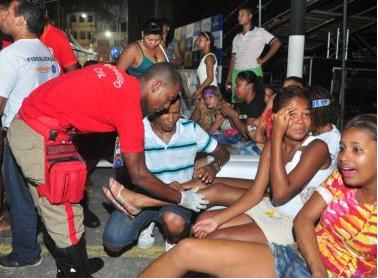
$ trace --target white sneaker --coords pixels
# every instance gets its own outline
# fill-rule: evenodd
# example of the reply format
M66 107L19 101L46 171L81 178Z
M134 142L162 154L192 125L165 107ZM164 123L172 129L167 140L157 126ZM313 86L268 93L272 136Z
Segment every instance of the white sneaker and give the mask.
M155 237L154 239L153 231L155 227L155 223L154 222L150 222L152 223L145 229L140 233L138 240L137 246L141 249L147 249L153 246L155 242Z
M177 244L172 244L167 241L165 241L165 252L167 252L175 246Z

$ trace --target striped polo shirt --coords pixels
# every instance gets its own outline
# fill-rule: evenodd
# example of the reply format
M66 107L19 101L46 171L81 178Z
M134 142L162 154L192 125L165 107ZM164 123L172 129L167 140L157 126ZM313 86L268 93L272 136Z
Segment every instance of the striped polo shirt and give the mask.
M210 153L214 151L217 145L217 141L209 136L198 124L190 120L180 118L176 124L176 131L175 133L167 144L156 135L152 129L150 122L146 117L143 121L145 132L145 156L147 168L164 183L170 183L174 181L181 183L186 182L192 179L194 170L194 165L196 154L200 152Z
M261 54L264 49L265 45L270 44L276 37L264 29L264 28L254 27L249 31L246 34L240 33L235 36L233 40L232 47L232 53L235 54L235 70L247 70L253 68L258 67L257 60Z

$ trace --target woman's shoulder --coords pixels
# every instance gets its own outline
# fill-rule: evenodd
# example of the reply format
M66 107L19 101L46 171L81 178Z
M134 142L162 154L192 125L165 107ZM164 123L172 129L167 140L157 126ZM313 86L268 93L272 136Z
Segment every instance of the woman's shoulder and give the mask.
M214 53L209 53L205 55L204 58L205 60L203 61L207 62L207 61L215 63L217 61L216 57Z
M130 43L126 46L125 50L127 51L134 52L139 50L141 46L140 45L139 41L135 41Z
M309 135L303 143L302 145L302 149L304 154L309 153L316 153L319 155L328 154L328 147L326 143L320 139L317 138L313 136Z

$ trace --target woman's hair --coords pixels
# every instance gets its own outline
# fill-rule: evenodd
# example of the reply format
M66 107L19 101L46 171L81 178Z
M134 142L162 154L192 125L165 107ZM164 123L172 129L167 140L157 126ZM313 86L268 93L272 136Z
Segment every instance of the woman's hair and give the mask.
M142 27L142 30L143 36L154 34L152 35L158 35L162 36L162 32L163 33L161 21L156 19L152 19L145 22L144 23Z
M274 93L272 94L276 94L276 89L272 86L268 84L263 84L261 87L261 88L265 95L265 90L268 89L269 89Z
M218 99L218 104L213 108L209 109L206 105L204 101L204 98L201 98L198 105L199 107L200 117L198 122L202 128L206 131L208 131L211 127L213 123L215 115L219 112L222 106L225 102L222 97L222 95L218 87L216 86L211 85L206 87L202 90L202 95L209 91L212 91L217 99Z
M372 139L376 141L377 139L377 115L375 114L362 114L355 117L348 121L344 128L344 132L347 129L351 128L362 129L366 130L371 135Z
M249 4L245 4L243 5L239 8L239 12L241 10L247 10L249 13L253 14L253 9L251 5Z
M314 127L320 127L330 123L336 123L338 115L340 110L338 105L335 101L332 95L329 91L324 88L320 86L313 86L308 89L308 93L311 100L312 119L312 123Z
M291 76L287 77L284 81L283 84L287 81L292 80L290 81L294 81L295 85L298 86L303 87L303 88L307 87L307 85L303 78L295 76Z
M160 20L162 28L162 33L163 31L163 26L166 25L167 25L169 29L168 32L166 39L166 46L167 48L170 42L171 44L171 40L172 41L174 37L174 33L172 29L170 21L166 18L161 18Z
M206 38L210 43L210 50L213 54L215 52L215 48L214 44L215 40L214 37L211 32L205 31L202 32L198 34L200 35L197 36L202 36Z
M254 90L257 96L258 95L264 95L264 91L262 90L262 86L260 81L259 79L255 73L251 71L243 71L238 73L237 78L238 79L245 81L246 81L247 84L254 84Z
M291 86L286 88L282 88L278 94L275 97L273 101L273 105L272 109L273 113L277 113L281 108L285 107L290 100L296 97L305 100L308 104L309 108L311 108L310 103L310 99L307 93L307 89L295 86Z

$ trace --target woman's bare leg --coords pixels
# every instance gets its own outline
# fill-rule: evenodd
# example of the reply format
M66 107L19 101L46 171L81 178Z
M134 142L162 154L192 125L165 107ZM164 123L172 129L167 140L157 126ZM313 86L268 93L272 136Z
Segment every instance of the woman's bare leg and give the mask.
M117 196L115 197L120 204L126 208L131 206L137 209L141 209L149 207L158 207L164 206L171 205L171 203L159 200L143 194L133 192L122 185L114 179L110 179L109 181L111 192Z
M267 243L267 240L263 232L257 224L246 214L242 214L230 220L224 224L220 226L217 230L209 234L206 238L216 239L233 240L254 242L259 243ZM201 213L197 219L197 221L203 220L215 216L226 209L220 209L218 210L212 210Z
M245 189L238 188L223 184L220 184L216 183L218 184L213 184L207 188L200 190L199 193L204 195L210 202L210 204L218 204L228 206L232 204L243 195L246 191Z
M248 189L253 186L254 182L254 180L250 179L231 178L222 177L216 177L213 183L219 183L224 184L237 188L249 190Z
M213 275L219 277L275 277L273 255L270 249L267 245L263 244L223 240L199 239L186 239L181 241L178 245L168 252L161 256L148 266L138 277L181 277L189 271L199 272Z
M225 227L226 228L221 228L208 235L207 237L213 239L234 240L241 241L245 241L264 244L267 244L268 242L262 230L256 223L249 221L249 223ZM246 218L250 218L246 215L242 216L235 217L241 219ZM236 220L231 220L234 221Z
M222 184L215 184L205 189L198 191L202 194L211 202L209 203L215 203L225 205L230 205L238 199L241 195L245 193L245 190L232 187ZM164 206L172 204L167 202L156 199L146 195L133 192L128 189L122 185L118 181L113 182L111 183L116 183L120 186L117 187L123 187L119 195L126 202L139 209L150 207Z

